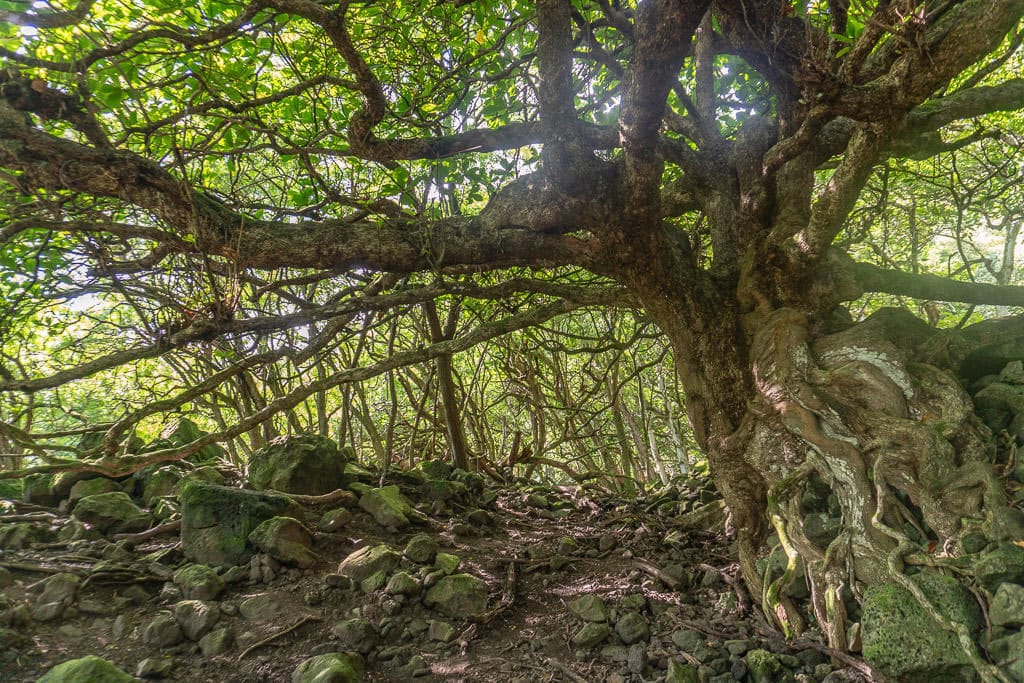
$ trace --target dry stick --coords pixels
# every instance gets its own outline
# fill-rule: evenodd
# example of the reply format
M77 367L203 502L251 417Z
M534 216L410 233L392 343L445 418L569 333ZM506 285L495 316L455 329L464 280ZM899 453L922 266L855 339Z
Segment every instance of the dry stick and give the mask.
M544 659L546 664L559 670L567 678L574 683L588 683L587 680L579 676L565 665L554 659Z
M293 631L306 623L313 621L322 621L320 616L307 614L301 618L293 625L275 633L255 643L244 650L238 656L237 661L240 661L253 651Z
M148 530L136 533L124 533L112 535L113 540L118 541L123 540L134 544L164 533L174 532L180 530L181 526L181 519L159 525Z
M45 521L49 521L56 518L56 514L51 512L41 512L37 513L15 514L0 515L0 522L22 522Z

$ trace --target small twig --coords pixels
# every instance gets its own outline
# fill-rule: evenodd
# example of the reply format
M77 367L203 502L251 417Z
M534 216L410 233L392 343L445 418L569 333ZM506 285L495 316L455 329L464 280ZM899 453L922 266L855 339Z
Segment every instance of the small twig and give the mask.
M486 624L507 610L514 604L516 591L517 575L517 566L515 562L509 562L508 565L505 584L503 588L502 596L498 606L487 612L470 618L473 623L482 624Z
M321 621L322 617L315 615L307 614L301 618L293 625L270 635L248 647L238 655L237 661L240 661L253 651L295 630L306 623L313 621Z
M118 541L124 540L132 544L138 543L159 535L180 530L181 526L181 520L177 519L157 526L141 532L116 534L112 536L113 540Z

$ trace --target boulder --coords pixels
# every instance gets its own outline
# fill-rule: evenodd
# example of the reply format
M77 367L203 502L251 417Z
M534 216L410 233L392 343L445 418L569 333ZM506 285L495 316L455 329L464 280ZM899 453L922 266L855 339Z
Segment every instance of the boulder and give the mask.
M375 521L382 526L388 528L401 529L409 526L409 515L413 513L412 507L408 500L402 495L398 486L391 485L380 488L367 490L361 497L359 501L359 506L372 515Z
M300 513L291 500L284 496L250 491L203 483L189 482L181 493L181 512L182 518L181 539L184 555L195 562L216 566L242 565L250 559L252 553L247 547L247 537L261 523L274 517Z
M121 485L114 480L103 477L96 477L98 478L86 479L76 482L71 488L68 498L70 505L73 506L82 499L89 496L120 491L122 490Z
M177 465L164 465L150 471L143 470L135 476L141 482L142 500L147 507L151 506L159 498L173 495L184 473Z
M317 556L312 550L313 538L309 530L300 522L294 518L281 516L272 518L263 522L247 536L249 542L275 559L286 564L296 565L301 568L308 568L315 563Z
M245 619L260 623L279 623L292 622L297 618L305 615L318 616L317 612L304 605L296 595L282 591L270 591L247 598L240 603L239 612Z
M787 670L779 659L772 653L762 649L756 649L747 653L745 661L748 669L749 680L753 683L795 683L795 678L791 672Z
M200 564L191 564L178 569L173 576L173 583L180 588L182 596L188 600L215 600L224 590L225 584L215 570L208 566Z
M85 497L79 500L72 513L75 518L102 533L123 533L141 531L150 527L152 521L151 516L135 504L127 494L121 491L114 491Z
M174 617L186 638L192 641L198 641L212 629L219 620L220 614L217 604L196 600L185 600L176 604L173 611Z
M354 453L350 448L339 449L335 442L324 437L313 435L280 436L252 455L248 465L248 482L257 490L270 489L287 493L310 495L321 495L344 487L346 480L344 474L346 463L354 458Z
M615 630L620 639L627 645L631 645L643 641L649 640L650 636L650 629L645 619L639 614L635 612L629 612L621 617L615 625Z
M347 577L357 583L380 571L389 572L398 566L401 558L398 553L386 545L365 546L355 551L345 558L339 565L337 573Z
M403 571L399 571L394 574L387 583L385 587L385 592L391 595L404 595L408 596L417 595L421 589L421 585L414 577Z
M348 525L351 521L353 517L352 513L346 508L337 508L325 512L319 521L318 526L321 531L331 533L336 532Z
M224 653L229 649L233 639L230 629L222 627L212 630L201 638L198 643L200 650L204 656L210 657L219 655Z
M421 564L432 564L438 552L438 543L432 536L425 534L418 534L409 540L404 550L405 557L414 562Z
M31 504L49 507L55 506L59 503L60 499L57 495L52 492L52 488L53 475L47 474L32 474L24 477L22 481L23 492L22 497L23 501Z
M571 642L574 647L585 649L589 649L595 647L605 641L611 633L611 629L606 623L600 622L587 622L571 637Z
M974 574L978 581L990 592L995 592L1001 584L1006 582L1024 584L1024 548L1011 543L1004 543L983 554L979 555L974 567Z
M344 647L363 654L367 654L378 644L379 640L377 631L371 622L363 618L352 618L337 623L332 629L332 633L341 643Z
M489 591L486 583L477 577L469 574L454 574L442 578L425 593L424 600L426 605L452 618L465 618L482 613L487 609Z
M184 635L174 616L168 613L160 613L144 628L143 639L146 644L161 648L175 645L183 641Z
M1019 626L1024 625L1024 586L1008 583L1003 583L998 587L989 607L989 617L994 626Z
M896 584L887 583L869 588L865 593L862 609L862 649L865 660L896 680L909 682L949 683L976 680L976 673L960 647L955 635L939 626L912 594ZM947 618L974 631L981 625L980 609L970 592L955 579L932 571L926 571L911 577L936 608Z
M589 594L580 597L568 603L569 610L576 616L584 621L591 622L606 622L608 618L608 611L604 601L600 596Z
M188 444L209 433L201 429L192 420L182 417L166 425L161 432L159 441L166 443L161 447L180 447ZM198 463L210 463L225 457L226 453L222 447L216 444L208 444L200 449L196 454L190 456L189 460Z
M327 653L309 658L302 662L294 671L291 679L292 683L357 683L363 679L363 664L357 658L344 653Z
M90 655L82 658L68 661L55 666L38 679L36 683L135 683L136 679L110 662L99 657Z

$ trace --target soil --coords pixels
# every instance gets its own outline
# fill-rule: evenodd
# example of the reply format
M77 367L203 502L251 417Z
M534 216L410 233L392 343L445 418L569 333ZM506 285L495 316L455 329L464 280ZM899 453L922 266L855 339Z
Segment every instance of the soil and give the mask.
M245 579L229 585L219 599L220 623L233 631L235 644L225 653L206 657L191 640L161 650L143 641L144 627L182 598L166 573L185 563L175 533L160 535L134 546L105 539L45 543L0 551L0 563L16 581L0 592L8 613L20 603L31 609L43 580L57 572L77 573L84 581L75 605L53 621L24 620L12 628L25 639L0 643L0 680L32 682L57 663L91 654L104 657L133 675L146 658L171 660L164 680L198 683L290 681L294 669L311 655L347 649L331 634L335 623L359 615L384 631L364 657L367 681L581 681L634 682L664 680L671 660L700 669L701 680L753 680L747 672L745 653L756 648L774 652L797 681L860 681L854 659L840 675L812 635L788 644L765 620L736 581L737 567L725 530L680 532L676 517L681 505L591 497L576 488L543 490L551 508L531 506L526 489L506 487L489 507L490 523L474 526L464 523L470 508L431 513L428 524L391 533L355 506L353 520L339 533L316 533L317 563L309 569L278 567L277 576L268 582ZM327 579L350 552L368 544L387 543L400 551L411 536L425 531L435 535L443 550L461 557L461 570L485 579L491 592L489 612L469 621L447 619L418 600L332 587ZM570 640L583 624L565 605L586 593L603 597L614 620L626 612L623 597L641 593L647 601L640 614L650 627L650 638L630 647L614 634L593 649L575 649ZM295 604L294 614L263 624L244 619L238 611L241 601L264 592ZM23 506L0 518L0 523L34 518L33 524L56 529L68 519L57 511ZM456 635L447 643L427 638L425 624L440 619L455 627ZM686 652L672 637L681 630L699 632L704 646ZM424 512L431 507L413 499Z

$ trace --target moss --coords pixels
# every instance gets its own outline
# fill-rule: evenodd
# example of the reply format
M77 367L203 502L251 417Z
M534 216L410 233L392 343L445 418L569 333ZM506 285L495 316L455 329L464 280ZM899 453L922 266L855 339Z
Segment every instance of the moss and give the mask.
M939 626L910 592L895 584L888 583L870 588L866 593L863 606L863 654L866 660L897 680L913 683L917 681L935 683L972 681L975 674L955 635ZM970 593L955 579L929 570L911 578L941 613L955 623L963 624L972 632L978 629L981 619L980 610Z
M249 463L248 480L253 487L260 490L272 489L288 493L321 495L343 487L345 480L344 473L346 464L353 456L351 449L339 449L335 441L316 435L278 437L253 455Z

